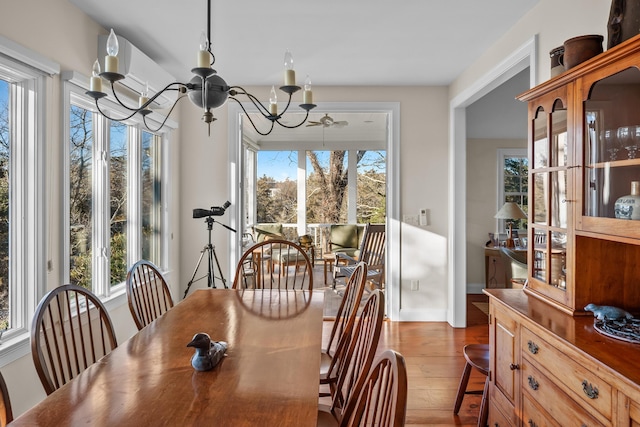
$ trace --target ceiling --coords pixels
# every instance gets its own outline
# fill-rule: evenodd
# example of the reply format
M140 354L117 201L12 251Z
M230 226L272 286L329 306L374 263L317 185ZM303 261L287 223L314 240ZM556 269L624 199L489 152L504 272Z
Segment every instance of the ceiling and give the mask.
M293 54L298 84L302 84L307 73L315 85L448 85L540 0L318 0L212 0L211 42L216 61L214 67L229 85L277 85L282 81L284 54L288 48ZM69 0L106 29L113 28L117 34L126 38L179 80L186 81L192 77L190 70L195 66L200 34L206 29L207 0Z
M216 60L214 67L229 85L279 85L283 78L284 52L288 49L293 53L298 85L303 85L305 76L309 74L316 89L320 86L358 86L449 85L540 0L327 0L312 2L308 0L212 0L211 43ZM207 0L69 0L104 27L127 39L180 81L188 81L193 76L190 70L195 67L200 35L206 28ZM253 140L259 143L270 141L321 141L386 140L386 114L335 113L318 108L310 115L309 120L318 120L327 112L335 119L348 121L350 125L339 128L301 127L293 131L276 126L274 132L266 138L247 130ZM297 123L303 116L286 116L290 123Z

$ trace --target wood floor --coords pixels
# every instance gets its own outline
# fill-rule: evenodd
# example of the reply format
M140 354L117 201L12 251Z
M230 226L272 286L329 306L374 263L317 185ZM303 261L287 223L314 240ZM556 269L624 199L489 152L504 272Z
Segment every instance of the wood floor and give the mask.
M466 395L458 415L453 415L453 407L460 378L465 362L462 352L464 345L470 343L488 343L488 316L471 302L487 302L487 297L483 295L467 295L467 328L453 328L445 322L385 322L378 351L390 348L400 352L405 358L408 372L408 398L406 426L476 426L481 395ZM472 372L468 390L482 390L485 377L476 372Z

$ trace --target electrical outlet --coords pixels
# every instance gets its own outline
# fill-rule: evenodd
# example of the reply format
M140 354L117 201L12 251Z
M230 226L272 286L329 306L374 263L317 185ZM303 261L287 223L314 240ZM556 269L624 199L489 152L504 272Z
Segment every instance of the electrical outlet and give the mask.
M419 289L419 281L417 280L411 280L411 291L418 291Z
M410 225L418 225L418 217L415 215L403 215L403 222Z

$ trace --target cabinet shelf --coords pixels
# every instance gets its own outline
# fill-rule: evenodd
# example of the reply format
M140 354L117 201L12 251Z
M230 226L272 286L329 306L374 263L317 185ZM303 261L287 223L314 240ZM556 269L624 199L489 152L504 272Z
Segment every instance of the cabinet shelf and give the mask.
M606 162L600 162L586 165L586 167L590 169L602 169L607 167L614 168L640 166L640 158L633 159L625 159Z

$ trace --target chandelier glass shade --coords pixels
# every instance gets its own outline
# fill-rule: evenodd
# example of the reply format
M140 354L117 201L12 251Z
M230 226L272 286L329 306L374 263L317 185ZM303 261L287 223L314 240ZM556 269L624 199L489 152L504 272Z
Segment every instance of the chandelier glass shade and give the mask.
M117 94L115 87L117 82L124 79L125 75L118 73L118 40L112 28L106 44L105 70L101 72L99 60L94 61L89 91L85 93L94 99L98 112L110 120L125 121L137 114L142 115L145 126L153 132L162 129L178 102L187 95L193 104L202 109L203 113L202 119L209 127L216 119L211 111L222 106L230 99L238 103L253 127L260 135L268 135L274 128L275 124L285 128L296 128L305 123L311 110L316 107L312 100L311 79L306 77L303 94L303 103L298 106L307 112L302 122L290 125L280 120L290 107L293 95L303 88L295 84L295 73L292 54L287 49L284 59L284 85L278 88L288 96L287 104L283 110L278 112L277 97L275 86L271 88L268 108L256 97L239 86L229 86L223 78L212 67L215 62L215 57L211 50L211 0L207 0L207 32L201 35L196 67L190 70L195 75L188 83L172 82L153 95L149 94L148 86L140 92L137 106L126 105ZM170 91L176 91L178 95L159 127L151 128L145 117L152 112L151 105L159 96ZM118 118L110 117L101 108L99 100L109 95L102 90L103 79L107 81L111 87L111 91L116 102L130 113ZM240 100L240 96L249 101L256 107L260 115L270 122L270 126L262 130L258 128Z

